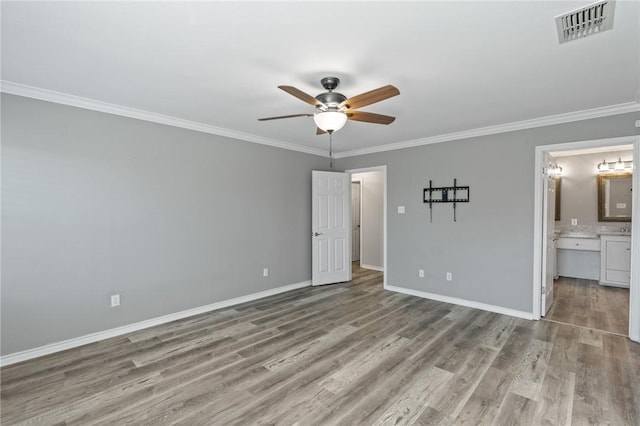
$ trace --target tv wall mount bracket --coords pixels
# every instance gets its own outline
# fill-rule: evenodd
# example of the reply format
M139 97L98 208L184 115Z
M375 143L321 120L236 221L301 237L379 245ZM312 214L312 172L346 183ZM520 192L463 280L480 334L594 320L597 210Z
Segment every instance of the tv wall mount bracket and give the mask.
M452 203L453 207L453 213L454 223L457 219L456 214L456 203L468 203L470 194L470 186L457 186L457 179L454 179L453 186L443 187L433 187L431 179L429 182L429 187L423 189L423 202L429 204L430 216L430 222L432 222L432 211L434 203Z

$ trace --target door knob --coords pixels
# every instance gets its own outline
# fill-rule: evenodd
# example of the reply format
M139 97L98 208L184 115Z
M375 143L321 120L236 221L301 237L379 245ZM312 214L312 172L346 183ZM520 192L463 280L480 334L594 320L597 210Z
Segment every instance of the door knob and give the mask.
M311 235L314 236L324 235L321 233L315 232Z

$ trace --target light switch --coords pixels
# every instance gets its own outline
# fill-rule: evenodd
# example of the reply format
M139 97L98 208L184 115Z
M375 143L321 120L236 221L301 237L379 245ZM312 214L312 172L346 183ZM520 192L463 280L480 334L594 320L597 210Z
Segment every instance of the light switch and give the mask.
M405 206L398 206L397 210L398 214L404 214L405 212Z

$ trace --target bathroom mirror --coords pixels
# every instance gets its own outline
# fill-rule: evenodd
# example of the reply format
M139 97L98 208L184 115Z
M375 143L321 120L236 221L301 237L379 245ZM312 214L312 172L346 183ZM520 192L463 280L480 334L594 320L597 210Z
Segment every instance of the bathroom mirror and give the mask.
M630 222L632 209L632 173L602 173L597 175L598 197L598 220L605 222Z

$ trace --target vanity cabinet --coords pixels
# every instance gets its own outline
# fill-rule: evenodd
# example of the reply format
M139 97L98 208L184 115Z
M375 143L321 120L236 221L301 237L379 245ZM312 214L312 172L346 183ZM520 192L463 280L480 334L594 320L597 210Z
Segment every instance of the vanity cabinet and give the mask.
M593 236L581 235L566 235L560 234L557 240L557 273L559 276L584 279L600 280L600 240L597 235Z
M620 287L629 287L630 279L631 253L631 243L630 236L612 235L601 235L601 263L600 284L604 285Z

